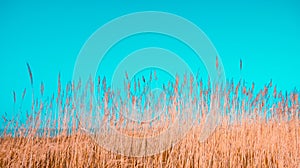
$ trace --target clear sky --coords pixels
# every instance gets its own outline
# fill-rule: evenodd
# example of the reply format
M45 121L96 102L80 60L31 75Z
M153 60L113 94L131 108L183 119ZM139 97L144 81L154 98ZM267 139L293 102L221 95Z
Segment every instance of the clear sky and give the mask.
M243 60L244 67L242 75L245 80L250 83L254 81L259 88L271 80L282 90L291 90L295 87L299 88L300 84L299 70L300 64L300 2L296 0L267 0L263 1L255 0L248 1L236 0L232 1L214 0L209 1L193 0L132 0L62 1L34 1L0 0L0 103L1 107L0 111L1 115L7 112L11 117L13 106L13 89L17 94L17 99L20 99L24 88L30 93L30 82L26 66L26 61L30 64L34 77L34 83L37 90L41 81L45 82L45 94L50 96L57 88L57 76L60 71L63 85L72 78L74 64L81 48L88 38L100 27L109 21L120 16L134 12L147 11L160 11L169 12L183 17L191 21L204 31L214 45L222 59L227 78L239 79L241 74L239 70L239 59ZM30 94L27 94L26 99L30 100Z

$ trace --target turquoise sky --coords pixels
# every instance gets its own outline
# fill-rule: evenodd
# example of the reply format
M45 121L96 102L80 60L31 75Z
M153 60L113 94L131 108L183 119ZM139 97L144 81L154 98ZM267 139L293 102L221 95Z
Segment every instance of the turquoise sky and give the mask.
M72 79L72 75L75 61L80 49L93 32L109 21L120 16L134 12L147 11L161 11L173 13L191 21L201 28L211 40L221 57L223 62L227 78L239 79L241 74L239 70L239 60L242 59L244 64L242 75L245 80L250 83L254 81L259 88L271 80L282 90L291 90L295 87L299 88L300 84L299 70L300 64L300 2L296 0L269 0L261 1L257 0L245 1L237 0L233 1L169 0L138 0L84 1L49 1L45 2L37 1L30 1L0 0L0 7L0 85L0 113L8 112L8 116L13 115L13 89L17 94L17 99L21 99L22 89L27 88L28 94L30 90L30 82L26 66L26 61L30 64L34 77L34 83L37 90L41 81L45 82L45 94L49 95L56 90L58 73L61 73L63 84ZM30 93L25 97L30 101Z

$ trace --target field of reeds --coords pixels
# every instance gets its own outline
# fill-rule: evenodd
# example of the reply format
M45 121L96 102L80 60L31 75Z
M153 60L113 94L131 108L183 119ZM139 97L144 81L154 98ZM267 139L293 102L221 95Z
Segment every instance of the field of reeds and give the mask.
M33 98L31 112L27 115L26 122L20 123L18 116L10 119L3 115L6 125L0 140L0 167L294 167L300 167L300 122L299 91L283 92L277 90L272 81L256 93L254 83L248 86L241 79L238 83L228 82L223 88L217 85L211 86L209 81L204 83L201 79L186 75L183 79L178 78L172 83L165 87L170 93L142 100L137 97L135 93L141 93L157 78L154 74L150 74L149 78L138 80L133 83L126 81L124 85L126 90L124 99L120 100L116 98L118 94L113 92L107 85L105 78L98 78L96 82L91 79L83 87L81 82L70 82L63 90L59 76L57 93L50 98L43 95L45 85L41 84L40 93L32 94ZM190 109L194 120L193 127L186 132L176 143L171 144L169 148L156 154L137 157L119 154L109 150L100 144L101 138L95 139L95 135L100 132L90 131L99 126L108 126L129 137L136 137L145 138L151 136L156 136L168 130L178 118L180 111L190 107L195 107ZM129 119L131 108L137 106L149 109L143 112L152 112L163 107L167 111L150 122L144 122L134 121ZM199 140L207 128L205 126L206 117L212 114L218 115L217 126L207 139ZM29 65L28 68L32 85L33 83L32 75ZM123 144L125 148L132 148L131 144ZM118 144L121 140L115 139L112 143ZM102 135L109 135L109 130L100 130L108 133ZM213 109L212 103L218 107ZM183 128L186 122L181 122ZM169 137L176 136L171 133Z

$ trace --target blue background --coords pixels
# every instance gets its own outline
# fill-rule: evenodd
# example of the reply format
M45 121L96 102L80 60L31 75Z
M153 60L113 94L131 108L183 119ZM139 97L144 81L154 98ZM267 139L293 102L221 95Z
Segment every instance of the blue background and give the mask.
M210 39L216 48L223 62L227 77L239 80L241 76L249 83L254 81L259 89L273 78L273 82L282 90L291 90L300 86L299 70L300 64L300 54L299 50L300 42L300 2L295 0L266 0L262 2L257 0L247 1L236 0L232 1L213 1L161 0L142 0L82 1L50 1L46 2L36 1L28 1L0 0L0 7L0 115L7 111L8 117L15 115L13 111L13 89L17 94L17 99L20 100L23 89L27 88L26 100L30 103L30 82L26 66L26 61L30 64L34 77L34 84L38 92L40 81L45 83L45 95L51 95L57 89L57 76L60 71L63 86L71 79L76 58L81 48L91 34L104 24L113 19L128 13L151 10L169 12L183 17L191 21L200 27ZM244 67L242 73L239 70L239 62L242 58ZM4 125L1 119L0 128Z

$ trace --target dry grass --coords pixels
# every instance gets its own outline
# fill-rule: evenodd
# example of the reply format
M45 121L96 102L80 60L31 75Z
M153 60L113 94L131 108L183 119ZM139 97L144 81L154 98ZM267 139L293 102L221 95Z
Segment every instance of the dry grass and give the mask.
M241 125L229 126L225 123L221 125L207 141L200 143L197 138L197 130L193 131L172 148L160 154L148 157L131 158L114 154L104 149L83 133L77 133L70 136L61 136L54 138L12 138L6 137L1 140L0 151L0 163L1 167L99 167L298 167L300 162L299 155L300 144L299 141L300 130L297 124L300 125L299 121L279 123L275 122L266 124L257 122L249 123L245 122Z
M222 100L217 103L222 110L222 119L215 131L205 142L199 142L198 138L203 130L203 122L196 124L184 138L169 149L153 156L135 157L122 156L106 150L100 146L85 132L79 126L91 127L89 116L77 116L78 112L92 115L96 109L103 109L105 114L100 122L112 124L121 123L119 129L131 136L142 136L155 135L161 132L168 125L160 125L159 123L167 124L172 122L172 116L163 118L163 122L157 122L157 127L144 127L138 132L129 132L130 124L123 118L116 118L109 108L109 100L113 98L103 79L101 84L99 77L97 87L97 93L103 95L99 104L93 104L93 97L87 95L87 90L94 94L94 82L92 81L84 88L85 92L79 92L81 85L69 84L63 94L59 81L58 95L56 99L46 102L41 98L33 103L33 115L28 117L27 124L19 125L27 133L20 131L7 132L0 140L0 167L300 167L300 147L299 92L293 91L284 95L273 88L271 83L261 90L258 94L254 94L253 86L249 88L241 82L235 85L231 82L222 93ZM176 94L183 93L184 100L197 106L201 112L198 116L197 121L202 121L209 112L208 98L219 93L218 89L205 88L200 80L190 80L190 85L185 78L180 88L177 79L175 85L171 86ZM37 129L52 128L54 127L72 130L71 135L64 131L53 136L49 136L49 132L45 131L42 135L37 135ZM59 118L51 120L54 105L60 114ZM128 93L128 100L137 103L135 97ZM12 122L7 121L7 128L11 128ZM170 96L175 101L177 96ZM171 107L175 105L173 100ZM187 88L185 93L184 86Z

